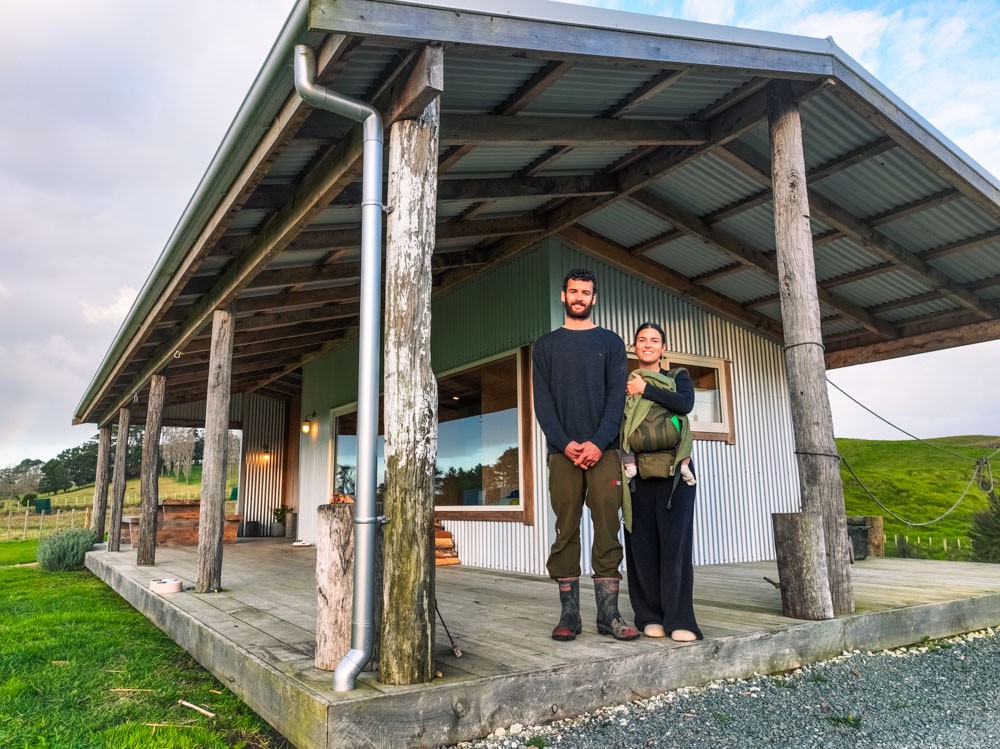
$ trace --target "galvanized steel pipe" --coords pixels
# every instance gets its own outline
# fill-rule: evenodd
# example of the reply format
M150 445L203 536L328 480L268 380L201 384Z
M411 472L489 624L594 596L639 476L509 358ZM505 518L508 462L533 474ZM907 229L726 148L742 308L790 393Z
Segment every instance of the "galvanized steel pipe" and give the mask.
M306 45L296 45L294 56L294 78L296 90L303 99L314 107L330 111L363 124L363 174L362 229L357 432L358 455L357 494L355 506L355 557L351 648L334 671L333 687L336 692L352 691L356 685L356 678L371 656L374 642L375 545L376 531L376 471L378 408L378 380L380 357L380 306L383 126L380 114L370 105L342 95L316 84L316 64L313 50Z

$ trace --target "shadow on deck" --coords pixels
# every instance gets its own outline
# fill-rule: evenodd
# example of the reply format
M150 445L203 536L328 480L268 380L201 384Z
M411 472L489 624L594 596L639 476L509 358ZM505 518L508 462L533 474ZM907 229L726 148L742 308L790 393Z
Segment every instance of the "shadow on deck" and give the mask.
M224 549L223 592L199 595L189 591L161 596L149 592L150 579L173 577L192 587L197 573L194 548L158 548L156 567L136 567L134 550L89 552L86 566L147 616L299 748L435 746L483 736L500 726L545 722L673 689L720 679L783 671L854 649L879 650L1000 624L1000 576L995 565L896 559L869 559L852 566L857 613L828 621L807 622L781 617L780 593L762 578L778 579L774 562L697 567L694 603L705 641L687 644L645 638L626 644L596 634L593 595L581 586L584 633L573 643L554 643L548 636L558 614L557 591L549 579L459 566L437 569L437 594L440 610L463 655L456 658L440 625L437 630L437 669L443 675L428 686L394 687L379 684L372 674L363 673L354 692L338 694L332 691L332 673L313 668L316 600L313 547L293 548L287 539L244 539ZM631 616L623 586L622 608L626 618Z

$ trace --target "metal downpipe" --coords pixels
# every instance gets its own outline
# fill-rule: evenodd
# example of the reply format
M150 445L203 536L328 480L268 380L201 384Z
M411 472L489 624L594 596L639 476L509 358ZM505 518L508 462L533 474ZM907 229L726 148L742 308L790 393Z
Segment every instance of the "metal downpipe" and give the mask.
M358 408L357 438L358 442L357 494L355 506L355 557L351 649L334 670L333 691L344 692L355 689L357 676L372 655L374 640L374 591L376 516L376 470L378 407L378 379L380 356L380 305L383 126L381 116L373 107L330 90L316 84L316 63L313 51L308 45L296 45L294 55L294 78L296 90L303 100L315 107L330 111L363 124L363 179Z

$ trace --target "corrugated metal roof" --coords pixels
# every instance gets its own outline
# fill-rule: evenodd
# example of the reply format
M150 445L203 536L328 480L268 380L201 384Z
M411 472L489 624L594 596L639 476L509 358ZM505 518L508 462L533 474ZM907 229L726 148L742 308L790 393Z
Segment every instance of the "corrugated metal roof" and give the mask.
M771 253L775 252L775 241L773 221L773 212L770 203L766 203L729 217L717 223L715 227L739 239L748 246L760 252Z
M951 201L937 207L927 209L921 212L898 221L879 226L878 231L910 250L917 253L989 232L995 228L995 224L977 207L965 198Z
M838 172L816 183L812 188L854 215L862 218L876 215L939 192L946 188L947 184L902 149L897 148L878 155L850 168Z
M961 309L960 305L948 299L941 299L915 304L910 306L893 309L878 313L879 317L888 321L894 323L938 313L944 313Z
M509 147L489 145L479 146L459 160L447 173L452 176L510 177L514 175L551 149L546 146L521 146Z
M450 49L445 53L448 75L441 99L442 111L469 114L487 114L494 111L515 93L521 85L546 66L545 60L518 58L500 54L486 55L465 53L459 50Z
M508 198L493 200L477 214L477 218L512 216L530 213L552 200L544 195L539 197Z
M644 257L654 261L688 278L729 266L732 262L727 255L713 249L700 240L692 237L682 237L644 253Z
M762 189L758 183L738 171L713 154L709 153L696 161L672 172L665 177L654 181L648 190L690 212L700 215L707 214L756 194Z
M662 234L670 228L670 224L655 217L629 201L619 201L585 218L581 222L585 227L602 235L623 246L630 247Z
M713 290L742 304L779 292L777 282L761 271L750 268L747 268L718 278L707 281L705 285Z
M971 283L1000 275L1000 242L992 242L987 245L980 247L973 251L946 256L930 261L931 265L959 283Z
M603 113L615 105L632 91L638 88L659 71L637 68L623 68L615 69L601 65L577 64L564 76L547 89L523 110L526 114L594 116Z
M538 176L551 176L585 174L590 174L603 169L611 165L634 150L632 147L596 146L579 146L561 155L544 168L537 172Z
M909 273L900 270L887 272L840 286L835 289L836 294L862 307L868 307L909 298L928 292L932 289L930 284L916 279Z
M844 238L815 246L814 255L817 280L821 282L880 264L882 260L853 240Z
M689 117L704 109L751 80L751 76L732 72L710 72L688 71L666 89L634 109L627 116L631 118L654 119L679 119Z

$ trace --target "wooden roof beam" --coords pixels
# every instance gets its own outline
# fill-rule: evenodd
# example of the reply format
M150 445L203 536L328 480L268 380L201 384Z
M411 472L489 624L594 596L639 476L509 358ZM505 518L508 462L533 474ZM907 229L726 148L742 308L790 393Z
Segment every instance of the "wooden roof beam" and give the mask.
M993 318L999 316L995 306L953 281L944 274L928 265L916 255L906 250L888 237L878 234L875 229L853 216L847 211L813 189L809 189L809 209L822 221L858 243L884 261L895 265L920 281L945 290L963 306L975 311L983 318ZM770 184L770 160L742 144L735 144L720 151L730 163L738 166L742 172L765 184Z
M514 115L522 110L572 69L573 63L562 61L555 61L547 64L539 70L519 87L508 99L493 110L493 115ZM473 150L476 144L470 143L453 147L439 160L438 173L443 174L453 167L464 156Z
M559 233L560 237L615 267L642 278L660 288L689 300L701 307L717 313L743 327L748 328L774 341L782 340L781 326L773 320L747 309L736 302L710 289L693 284L689 279L654 262L634 255L622 246L592 232L576 227L568 227Z
M685 211L648 191L643 190L633 194L631 201L723 252L745 266L762 272L778 284L778 273L777 258L750 247L722 230L707 225L695 215ZM896 333L892 325L876 318L854 303L834 295L817 284L817 294L819 302L826 305L870 331L876 333L885 338L894 338Z
M103 423L156 373L169 362L175 350L179 349L202 328L215 310L230 303L237 294L259 274L276 254L285 249L309 222L338 194L360 174L363 141L361 125L356 123L338 146L326 155L306 179L294 198L269 220L242 255L233 262L210 293L195 308L184 322L179 325L175 335L155 351L138 377L125 387L110 409L98 420ZM416 117L443 89L443 49L439 46L426 46L422 51L413 69L408 76L402 76L372 104L383 114L385 128L400 119Z

